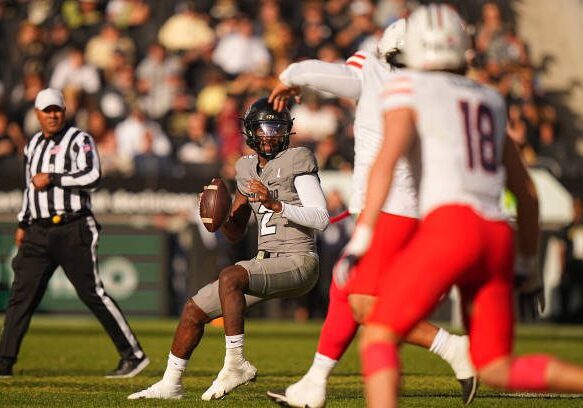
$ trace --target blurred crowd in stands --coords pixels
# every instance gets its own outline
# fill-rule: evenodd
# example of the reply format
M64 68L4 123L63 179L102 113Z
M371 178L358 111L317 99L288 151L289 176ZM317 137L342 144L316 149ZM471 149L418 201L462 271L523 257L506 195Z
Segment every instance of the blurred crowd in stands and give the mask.
M104 174L111 177L194 177L201 166L213 168L228 180L234 177L234 162L243 154L249 153L240 132L240 116L250 102L272 90L278 74L293 61L312 58L341 63L359 48L374 52L384 28L401 17L406 17L422 1L400 0L163 0L0 0L0 168L20 168L22 151L28 137L38 130L33 104L37 92L47 86L64 90L68 119L92 134L97 142ZM525 44L516 33L504 2L452 1L469 20L474 40L471 76L500 89L508 103L509 131L529 165L545 166L559 178L575 153L571 142L562 136L557 113L540 87ZM314 92L305 92L302 104L291 108L295 123L292 144L312 147L322 170L351 171L353 156L353 102ZM350 232L349 223L330 226L319 239L323 275L327 275ZM319 295L307 298L306 310L321 310L326 304L328 276L316 290ZM339 195L334 192L328 199L332 216L345 209ZM322 303L318 306L308 304L312 301Z
M33 112L33 99L39 90L47 86L62 89L65 94L69 119L90 132L98 142L104 174L173 176L184 174L184 169L204 165L219 166L224 177L233 178L233 163L246 150L240 132L239 116L249 101L268 92L279 72L293 61L309 58L341 63L359 48L374 51L384 27L413 11L418 2L405 0L306 0L199 0L195 1L113 0L50 0L0 1L1 70L0 85L0 158L14 158L21 154L24 143L38 128ZM527 164L545 164L558 176L570 148L561 138L555 108L546 102L524 44L506 20L496 2L470 2L481 7L481 17L469 28L474 30L475 50L471 75L500 89L508 101L510 135L519 144ZM293 107L296 134L292 142L314 148L322 170L350 171L352 159L352 103L323 94L306 93L303 104Z

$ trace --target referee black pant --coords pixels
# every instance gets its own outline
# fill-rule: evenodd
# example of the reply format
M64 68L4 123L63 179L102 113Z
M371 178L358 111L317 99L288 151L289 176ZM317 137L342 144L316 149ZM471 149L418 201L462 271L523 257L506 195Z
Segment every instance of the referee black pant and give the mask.
M48 282L56 269L60 265L80 298L99 320L111 338L123 359L142 358L144 354L140 345L130 328L122 312L116 303L105 291L98 273L96 252L99 234L95 219L91 216L86 216L61 225L49 225L34 223L27 229L25 238L12 263L14 274L14 279L4 321L4 327L0 343L0 360L15 363L24 336L29 326L32 315L38 306L47 288Z

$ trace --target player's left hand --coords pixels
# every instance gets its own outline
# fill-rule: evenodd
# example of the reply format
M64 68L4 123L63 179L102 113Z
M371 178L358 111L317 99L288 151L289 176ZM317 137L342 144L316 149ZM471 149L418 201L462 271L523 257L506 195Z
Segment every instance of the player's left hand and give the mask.
M272 198L267 187L260 181L256 179L251 179L248 184L248 189L250 193L248 197L249 202L259 202L264 205L268 209L277 212L281 212L281 202Z
M32 177L32 183L37 190L43 190L47 188L50 184L50 180L49 175L48 173L37 173L36 175Z
M546 305L544 294L544 285L541 272L538 267L537 255L527 257L519 254L516 259L515 265L516 281L516 285L518 292L518 298L519 308L522 313L526 317L533 319L539 317L544 310Z
M333 271L333 277L336 283L340 288L344 287L350 278L351 272L354 267L369 248L372 241L373 231L370 226L363 224L358 224L353 234L351 239L345 247L341 256L335 265Z
M293 97L296 103L301 103L301 88L296 86L288 86L279 81L273 90L268 98L268 102L272 103L275 110L280 112L284 110L290 97Z

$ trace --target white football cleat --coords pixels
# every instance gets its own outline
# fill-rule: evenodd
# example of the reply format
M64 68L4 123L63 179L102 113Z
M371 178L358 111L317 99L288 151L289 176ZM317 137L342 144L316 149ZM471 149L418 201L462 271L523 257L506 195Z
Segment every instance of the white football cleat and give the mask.
M452 358L448 360L461 386L461 397L464 405L469 405L474 399L479 385L476 371L471 362L469 351L469 341L468 336L463 336L451 335L449 339L449 344L450 350L454 350L454 354Z
M451 335L448 342L449 349L453 351L453 357L448 360L458 380L476 376L476 372L471 362L469 351L469 340L467 336Z
M148 388L138 392L132 394L128 396L128 400L143 399L181 399L183 396L183 388L181 384L173 385L175 384L168 384L162 380L161 380Z
M325 406L326 400L326 382L318 381L307 375L306 375L297 382L287 387L284 393L269 391L266 393L272 400L284 406L304 408L320 408Z
M230 392L241 385L243 385L255 380L257 373L257 369L246 360L240 366L230 367L223 367L212 384L201 396L202 400L209 401L215 399L221 399L224 397Z

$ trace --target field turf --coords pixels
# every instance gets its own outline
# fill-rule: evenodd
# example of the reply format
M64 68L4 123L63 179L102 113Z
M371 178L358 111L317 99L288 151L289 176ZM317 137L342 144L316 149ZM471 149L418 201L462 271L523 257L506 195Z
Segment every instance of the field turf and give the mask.
M15 377L0 380L0 407L160 407L164 406L181 407L209 406L214 407L276 407L265 396L266 390L281 388L299 378L310 364L316 344L320 323L299 324L286 322L251 321L247 326L246 355L258 368L259 376L256 382L235 391L222 401L202 402L199 397L210 384L221 367L224 353L224 339L221 329L211 327L193 356L184 381L187 396L181 401L138 400L126 401L127 395L143 388L158 380L163 372L176 320L131 318L131 323L152 362L144 372L135 378L122 380L107 380L102 375L117 364L117 355L111 343L95 319L82 317L55 317L35 316L24 343L19 362L15 368ZM432 354L417 348L405 347L402 354L405 374L401 402L401 407L461 407L457 384L445 363ZM583 327L537 325L519 327L517 346L519 352L546 351L571 361L583 364ZM364 405L361 389L356 350L353 345L336 371L329 384L328 407L360 407ZM472 407L583 407L583 398L557 395L543 398L525 394L511 395L482 387Z

